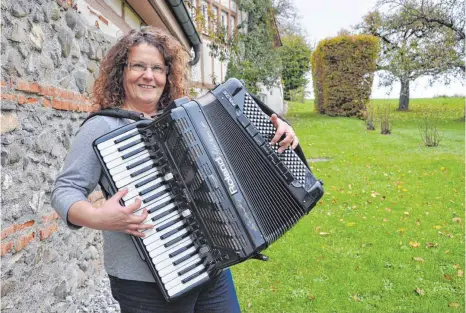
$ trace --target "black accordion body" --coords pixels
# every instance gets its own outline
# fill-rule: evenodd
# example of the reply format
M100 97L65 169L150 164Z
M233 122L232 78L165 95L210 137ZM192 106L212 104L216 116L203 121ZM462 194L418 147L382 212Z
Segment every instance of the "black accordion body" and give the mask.
M322 183L314 177L306 164L289 148L283 153L277 154L278 145L272 146L268 144L276 132L268 116L264 114L248 92L238 80L231 79L199 99L190 101L186 98L176 100L170 108L153 120L144 120L127 125L97 139L94 143L94 148L103 166L105 181L102 186L110 196L126 186L130 190L122 201L122 205L130 205L139 196L142 200L141 208L136 215L146 208L150 214L145 223L155 224L153 229L145 231L145 238L133 238L142 257L148 264L167 301L176 299L215 277L221 270L253 257L261 258L260 252L283 235L314 207L323 194Z

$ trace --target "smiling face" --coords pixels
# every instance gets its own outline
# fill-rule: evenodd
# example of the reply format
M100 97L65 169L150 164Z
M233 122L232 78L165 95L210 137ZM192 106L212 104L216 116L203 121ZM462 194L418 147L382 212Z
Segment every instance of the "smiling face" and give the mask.
M157 105L165 87L167 78L165 70L159 70L165 68L165 63L162 53L155 47L146 43L143 43L131 48L128 54L127 65L124 71L123 83L125 92L125 98L123 108L134 110L145 113L149 115L156 113Z

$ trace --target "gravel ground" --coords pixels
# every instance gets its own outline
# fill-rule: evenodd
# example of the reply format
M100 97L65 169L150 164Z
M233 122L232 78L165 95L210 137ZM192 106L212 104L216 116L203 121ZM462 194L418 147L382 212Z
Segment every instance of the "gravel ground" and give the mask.
M120 309L117 301L112 297L111 292L109 279L105 272L106 271L102 271L100 284L95 286L95 290L90 296L88 300L83 300L81 305L78 310L78 312L95 313L119 313Z

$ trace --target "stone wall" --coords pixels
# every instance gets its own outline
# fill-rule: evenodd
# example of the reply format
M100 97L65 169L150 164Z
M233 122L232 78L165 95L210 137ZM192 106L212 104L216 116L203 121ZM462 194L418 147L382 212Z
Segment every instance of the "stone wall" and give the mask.
M1 5L1 65L1 167L2 224L1 239L1 312L97 312L110 311L114 303L106 300L99 309L94 309L88 298L102 287L103 271L101 254L102 240L100 232L86 229L71 232L50 206L51 188L74 136L81 122L93 108L88 99L89 91L98 72L99 62L114 39L104 36L95 25L86 25L80 17L79 9L69 0L2 0ZM90 201L101 201L101 194L97 192L90 196Z

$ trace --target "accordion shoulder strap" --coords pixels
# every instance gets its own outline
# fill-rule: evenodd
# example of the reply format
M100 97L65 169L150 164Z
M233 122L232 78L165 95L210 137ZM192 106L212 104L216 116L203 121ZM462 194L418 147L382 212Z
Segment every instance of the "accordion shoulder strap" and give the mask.
M129 111L117 108L108 108L106 109L102 109L98 111L94 112L93 112L82 122L81 126L90 119L95 116L106 116L118 118L125 118L137 121L144 119L144 115L141 113L133 111Z
M263 112L269 116L273 114L277 114L278 117L290 125L291 125L288 121L281 116L275 112L254 95L250 94L255 102L256 102ZM294 150L299 157L305 165L309 168L309 166L302 150L301 146L298 143L298 145Z

